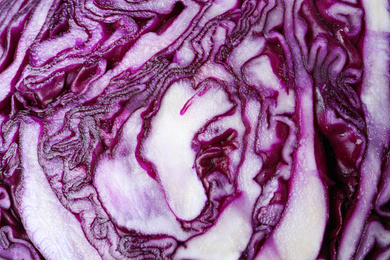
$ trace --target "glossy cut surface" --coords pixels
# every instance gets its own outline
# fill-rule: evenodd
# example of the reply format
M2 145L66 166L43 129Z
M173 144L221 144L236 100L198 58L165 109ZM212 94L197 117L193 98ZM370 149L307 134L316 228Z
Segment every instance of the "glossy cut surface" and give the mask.
M390 259L390 184L389 152L390 140L390 88L389 61L390 6L386 0L134 0L0 0L0 259L60 260L65 259L257 260L262 259L311 260Z

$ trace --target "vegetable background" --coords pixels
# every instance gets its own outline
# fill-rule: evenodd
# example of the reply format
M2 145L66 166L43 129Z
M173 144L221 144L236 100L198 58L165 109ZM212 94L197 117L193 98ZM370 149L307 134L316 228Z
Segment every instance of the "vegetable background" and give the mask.
M389 38L390 26L389 3L384 0L223 0L133 0L0 0L0 257L4 259L350 259L390 259L389 193Z

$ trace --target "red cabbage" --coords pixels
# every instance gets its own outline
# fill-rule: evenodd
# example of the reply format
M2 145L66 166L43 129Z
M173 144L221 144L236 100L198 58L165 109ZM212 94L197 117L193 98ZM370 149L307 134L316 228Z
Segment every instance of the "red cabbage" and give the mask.
M0 3L0 259L172 259L176 260L329 259L390 259L390 72L390 5L386 0L223 0L13 0Z

